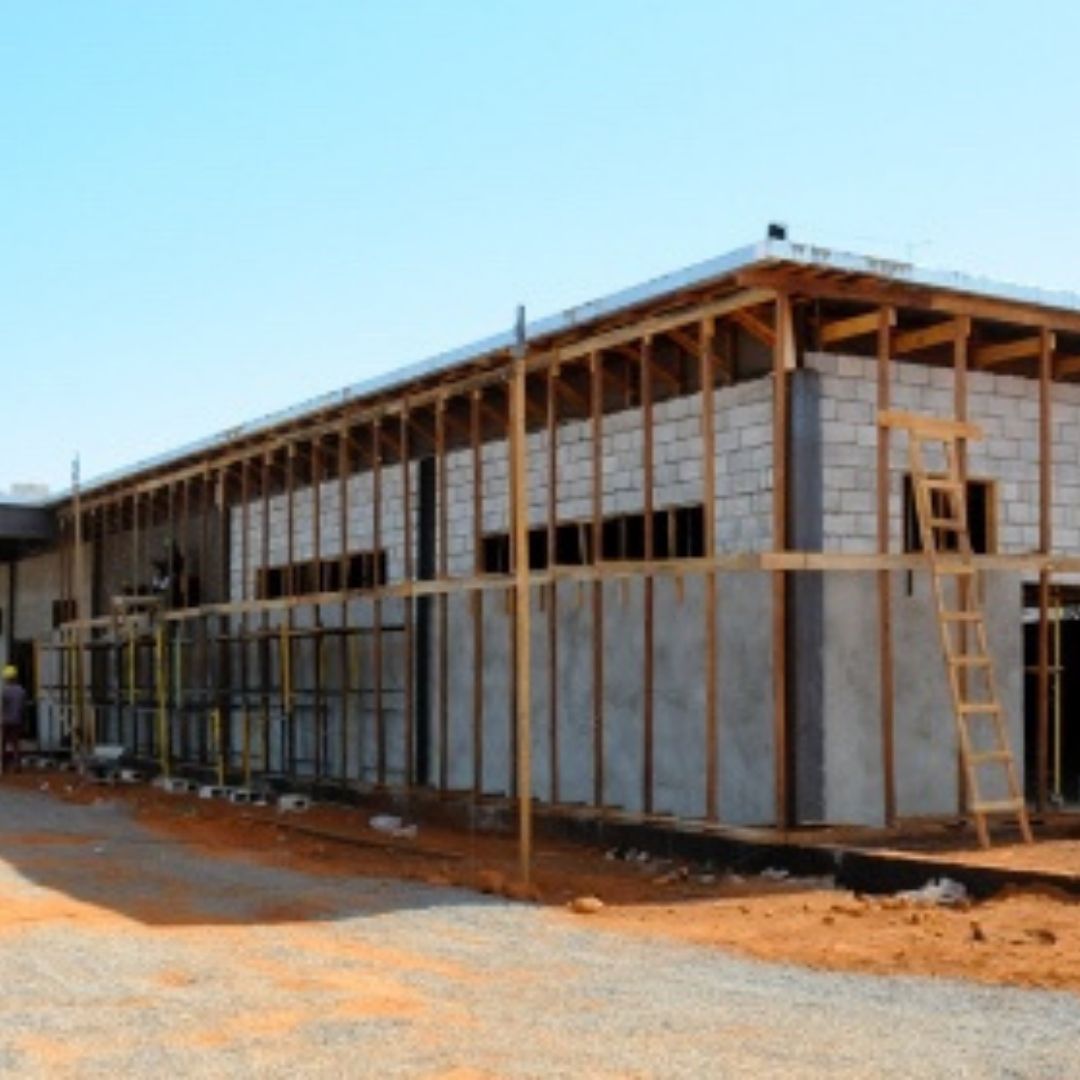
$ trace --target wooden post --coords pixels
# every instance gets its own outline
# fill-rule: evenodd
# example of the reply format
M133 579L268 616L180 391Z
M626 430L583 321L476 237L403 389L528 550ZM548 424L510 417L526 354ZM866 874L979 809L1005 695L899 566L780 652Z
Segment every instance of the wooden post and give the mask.
M480 798L483 792L484 748L484 592L476 589L471 596L473 642L473 734L473 797ZM484 572L483 543L483 497L484 475L481 429L481 389L474 389L471 396L470 409L470 434L473 475L473 530L474 574L478 576Z
M954 356L954 412L957 420L966 421L968 414L967 376L968 372L970 320L960 319L955 323ZM956 751L957 792L958 796L957 813L962 817L967 813L968 795L967 772L965 768L961 746L958 739ZM967 502L967 441L962 438L956 441L956 460L961 489L960 498ZM955 585L960 608L966 609L970 603L971 583L965 578L958 578ZM968 650L969 627L961 622L956 629L959 651L965 654ZM966 697L968 673L964 667L957 670L957 679L961 695Z
M605 797L604 760L605 756L604 725L604 598L602 578L598 573L592 583L592 667L593 724L594 806L598 811L603 809ZM600 353L594 352L590 355L590 395L592 450L592 560L595 569L599 570L603 561L603 474L602 459L603 397L603 361Z
M270 772L270 692L272 671L269 612L264 608L261 614L260 623L259 669L262 695L261 712L262 771ZM271 477L272 454L268 451L263 454L261 470L261 516L260 557L264 586L268 580L270 560L270 500L269 496Z
M775 305L775 341L773 353L773 472L772 526L774 552L784 552L787 545L787 463L789 434L788 377L795 364L791 302L787 293L778 293ZM782 829L793 825L788 757L789 751L787 695L787 576L785 571L775 569L772 573L772 641L774 716L774 776L776 825Z
M407 787L412 788L416 779L415 756L416 737L415 682L415 602L412 592L415 577L414 562L414 540L411 472L410 429L410 413L407 399L401 413L400 430L401 454L403 474L402 493L404 524L404 577L409 591L404 598L405 630L405 772Z
M527 883L531 878L532 844L531 765L531 700L530 687L531 665L530 603L527 497L526 389L524 309L519 308L511 380L511 413L512 511L514 562L516 698L517 792L519 808L519 855L521 880Z
M349 578L348 509L349 445L349 425L346 419L339 430L338 457L339 525L339 589L341 597L340 610L341 628L338 651L340 700L339 709L339 751L340 759L339 780L343 787L348 784L348 730L349 708L349 605L348 598ZM406 508L406 522L409 517Z
M654 629L655 581L652 572L652 564L654 557L654 498L653 467L654 451L652 365L653 344L651 337L645 337L641 342L640 363L640 376L642 443L643 539L643 555L646 568L643 583L642 731L643 748L642 803L645 815L653 812L654 767Z
M240 675L243 716L243 744L244 786L251 788L251 758L250 703L249 699L250 683L250 618L246 607L239 622L240 638ZM251 598L250 573L250 459L244 458L240 462L241 478L240 599L245 602Z
M449 786L449 680L448 676L449 658L449 641L448 594L441 588L437 600L439 647L439 673L438 678L439 700L438 722L439 736L439 789L445 793ZM438 482L437 536L438 540L438 576L440 583L445 584L449 572L448 497L448 479L445 446L445 399L441 396L437 399L435 416L436 434L436 463Z
M1052 548L1052 365L1055 342L1052 334L1044 329L1041 334L1039 376L1039 553L1047 556ZM1050 698L1050 645L1049 600L1050 574L1043 568L1039 574L1038 592L1039 608L1038 641L1036 765L1036 802L1039 812L1045 812L1048 801Z
M323 671L323 632L322 605L317 603L312 606L313 633L311 638L313 650L312 662L313 685L311 721L315 782L320 783L324 772ZM312 548L314 569L313 582L316 594L322 594L325 586L322 558L322 436L316 433L309 442L312 530Z
M282 615L283 711L284 728L282 742L282 754L284 771L291 776L295 774L295 726L292 678L293 648L293 604L290 602ZM296 446L295 441L290 441L286 448L286 549L285 592L290 601L297 595L295 561L295 468Z
M883 813L886 826L891 827L896 823L896 785L894 751L894 681L891 600L891 576L888 570L880 570L877 575L879 619L879 674L883 783ZM876 473L878 553L888 554L890 543L890 485L889 478L890 428L878 424ZM891 330L896 318L891 308L881 308L877 336L877 407L879 412L890 409L890 370Z
M371 472L372 476L372 535L371 578L375 593L373 603L373 685L375 700L377 769L377 783L382 788L386 783L387 748L385 714L383 699L383 649L382 630L383 604L379 590L382 586L380 575L382 537L382 423L381 417L375 417L371 426L372 446Z
M700 326L699 349L699 379L702 398L701 407L702 489L703 513L703 552L709 559L716 555L716 489L714 372L713 359L715 324L710 320L703 320ZM705 625L704 629L706 816L709 821L719 820L719 753L717 645L717 574L711 569L705 572Z
M73 485L73 523L72 594L74 601L72 606L74 617L78 620L74 630L73 678L74 682L74 730L77 734L72 739L73 747L77 747L79 755L86 755L91 739L87 730L85 696L85 680L83 666L83 642L81 619L88 613L83 610L82 597L84 589L83 576L82 523L80 462L76 455L73 465L72 477Z
M552 578L547 587L547 649L549 733L549 796L551 804L557 804L560 798L559 783L559 698L558 667L558 583ZM557 565L558 477L557 434L557 382L559 370L557 365L551 365L547 372L546 419L548 459L547 562L549 570L554 571Z

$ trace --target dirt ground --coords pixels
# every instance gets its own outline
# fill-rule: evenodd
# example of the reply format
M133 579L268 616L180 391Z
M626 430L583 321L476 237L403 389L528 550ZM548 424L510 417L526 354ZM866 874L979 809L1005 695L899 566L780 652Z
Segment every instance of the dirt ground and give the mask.
M517 881L517 853L514 838L422 825L415 838L394 838L369 827L370 811L322 804L301 815L166 794L145 786L104 787L79 781L74 775L51 773L3 777L3 784L46 791L63 801L90 804L118 799L130 805L139 824L212 852L243 854L257 862L319 874L399 878L439 886L458 886L565 910L565 919L588 919L591 927L615 934L665 938L741 953L758 959L840 971L948 976L988 983L1080 991L1080 902L1054 893L1011 890L987 902L946 907L895 897L864 897L830 887L828 881L779 879L773 875L742 877L719 868L660 861L640 852L605 852L548 840L538 843L532 887L524 887ZM965 860L1080 873L1080 840L1053 840L1029 848L1004 846L987 853L965 853ZM582 897L597 897L603 905L586 915L572 912L572 901Z

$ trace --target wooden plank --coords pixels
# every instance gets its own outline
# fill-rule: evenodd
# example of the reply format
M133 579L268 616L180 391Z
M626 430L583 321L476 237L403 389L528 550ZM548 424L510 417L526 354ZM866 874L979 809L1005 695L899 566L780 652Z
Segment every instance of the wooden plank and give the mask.
M891 325L895 325L895 312L889 308L880 309L823 324L819 332L819 340L822 347L854 339L878 334L883 311L891 312L893 320Z
M879 642L879 676L883 779L883 809L886 826L894 826L896 819L896 790L894 728L894 666L891 591L891 575L886 569L878 572ZM878 553L888 554L890 543L890 475L889 471L890 427L880 424L877 429L876 482L877 531ZM891 328L895 323L895 312L887 307L877 311L877 406L879 414L887 413L891 407L890 346Z
M704 511L703 548L706 555L712 558L716 553L716 491L714 334L715 326L709 319L701 323L699 339L699 355L701 396L702 499ZM705 664L705 757L706 779L706 819L714 822L719 820L719 737L717 647L717 577L714 571L705 574L704 634Z
M972 364L978 368L984 368L1013 361L1032 358L1040 356L1045 332L1017 340L1001 343L977 345L971 349ZM1050 349L1054 348L1052 333L1050 339Z
M923 437L957 440L967 439L978 440L983 439L983 431L980 426L963 420L951 420L896 410L888 410L878 414L878 423L882 426L917 432Z
M970 320L951 319L928 327L894 333L891 349L893 356L901 356L945 345L951 345L958 336L967 334L970 329Z

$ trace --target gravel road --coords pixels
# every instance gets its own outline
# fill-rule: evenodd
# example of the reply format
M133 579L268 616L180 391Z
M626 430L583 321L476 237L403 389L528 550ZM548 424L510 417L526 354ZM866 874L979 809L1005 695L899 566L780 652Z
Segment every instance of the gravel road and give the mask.
M404 882L313 875L190 847L144 830L119 804L69 805L42 794L0 788L0 1070L5 1076L516 1077L811 1077L1080 1077L1080 999L1069 995L981 987L945 981L832 974L756 963L714 951L595 929L585 917Z

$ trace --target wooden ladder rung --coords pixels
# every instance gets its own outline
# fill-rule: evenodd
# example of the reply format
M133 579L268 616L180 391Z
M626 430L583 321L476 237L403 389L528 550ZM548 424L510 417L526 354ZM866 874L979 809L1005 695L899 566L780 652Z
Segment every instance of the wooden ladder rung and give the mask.
M995 750L973 752L969 757L970 763L974 766L995 762L1004 763L1011 761L1012 757L1011 751L1004 749L993 749Z
M954 492L958 494L963 491L963 486L959 481L946 477L932 477L928 476L923 478L923 482L928 489L938 491Z
M996 701L976 702L958 702L957 709L960 714L964 716L975 715L991 715L1002 712L1000 702Z
M991 658L985 654L964 654L960 655L949 655L947 658L948 663L956 667L977 668L989 667L993 664Z
M1023 814L1026 808L1023 799L1009 799L1005 800L994 800L986 802L973 803L970 808L973 813L980 814L1007 813L1014 813Z
M942 609L940 613L941 618L947 621L975 623L982 620L982 613L979 611L968 611L948 610Z
M927 522L931 528L940 531L960 532L962 529L962 522L954 518L948 518L930 517Z
M944 563L935 563L933 568L935 573L942 574L947 574L959 576L968 576L976 574L975 567L955 562L946 562Z

